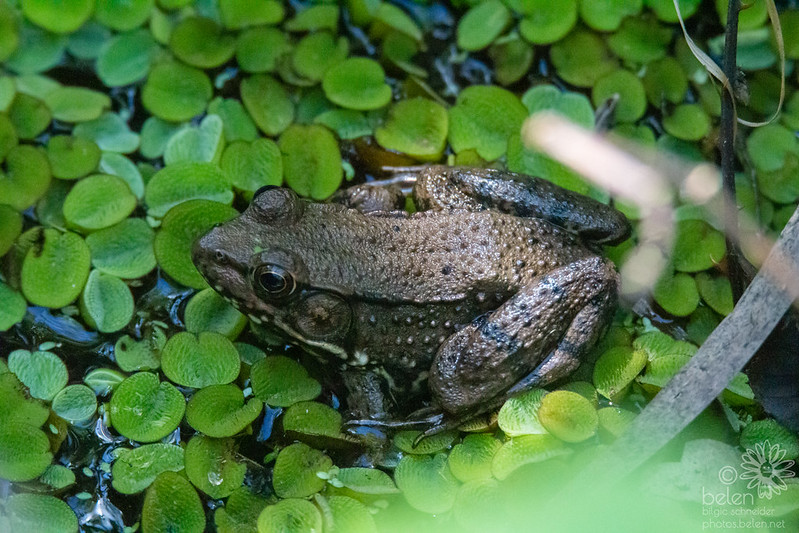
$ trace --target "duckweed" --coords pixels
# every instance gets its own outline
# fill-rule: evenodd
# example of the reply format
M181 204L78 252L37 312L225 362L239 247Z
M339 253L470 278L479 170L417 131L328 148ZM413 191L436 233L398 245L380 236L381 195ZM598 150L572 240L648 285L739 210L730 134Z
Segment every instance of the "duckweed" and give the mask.
M188 480L178 473L167 471L159 474L147 490L143 503L141 523L142 531L146 533L155 533L165 531L170 531L176 533L191 533L203 531L205 527L205 517L199 496Z
M580 442L591 437L596 433L598 422L595 408L589 401L579 394L569 391L560 390L548 393L542 400L538 415L541 423L547 431L556 437L567 442Z
M185 455L185 472L188 478L194 486L214 499L225 498L242 485L246 471L246 466L235 460L236 445L232 439L218 439L195 435L186 446Z
M162 351L161 358L161 368L164 373L172 382L188 387L201 388L211 385L231 383L238 375L240 364L238 353L230 340L218 333L207 331L203 331L197 335L187 332L180 332L169 338Z
M113 427L122 435L134 441L151 442L159 440L177 428L185 412L185 398L174 386L167 382L161 382L155 374L147 372L139 372L119 383L111 399L108 410Z
M261 401L257 399L246 400L241 389L231 384L223 384L221 385L211 385L201 389L189 400L186 410L186 418L189 424L197 430L211 437L221 438L233 436L246 428L260 415L263 405Z
M333 464L331 459L325 454L302 443L296 443L288 446L280 451L275 462L273 474L273 486L276 494L282 498L301 498L313 495L321 490L325 485L326 481L317 475L318 472L328 472Z
M406 455L400 461L395 470L395 479L398 487L409 504L416 509L432 514L443 513L452 508L460 484L450 471L446 455L442 453L434 455Z
M114 452L115 459L112 465L111 474L114 489L124 494L136 494L148 488L160 473L167 471L178 472L184 469L184 448L175 445L164 443L155 443L147 444L132 449L126 448L117 448Z

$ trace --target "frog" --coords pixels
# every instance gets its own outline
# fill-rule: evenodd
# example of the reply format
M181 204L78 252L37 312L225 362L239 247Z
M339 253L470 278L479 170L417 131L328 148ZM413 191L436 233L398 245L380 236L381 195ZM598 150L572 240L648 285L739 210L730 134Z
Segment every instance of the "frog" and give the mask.
M509 397L562 380L574 372L608 326L616 308L620 279L613 263L602 256L601 246L617 244L630 237L631 227L625 216L612 206L538 178L499 169L429 165L405 176L406 192L396 181L370 182L346 188L324 203L301 198L289 188L265 187L256 192L243 214L210 230L193 244L193 262L210 286L261 329L305 350L330 366L343 382L351 421L388 426L421 426L428 435L451 428L497 409ZM401 418L397 414L414 398L421 398L421 407ZM403 210L408 191L416 211Z

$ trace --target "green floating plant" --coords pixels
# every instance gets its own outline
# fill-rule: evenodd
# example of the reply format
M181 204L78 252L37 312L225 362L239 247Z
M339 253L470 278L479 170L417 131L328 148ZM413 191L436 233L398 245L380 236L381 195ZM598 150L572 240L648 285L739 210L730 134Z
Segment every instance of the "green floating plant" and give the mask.
M217 97L208 105L208 113L219 115L223 122L223 131L226 143L232 143L236 141L243 141L250 142L256 140L258 133L255 124L240 101L235 99L225 99Z
M111 398L108 410L113 427L122 435L132 440L142 442L153 442L161 439L178 427L185 410L185 397L169 382L160 382L157 375L147 372L140 372L131 376L118 385Z
M350 532L357 533L377 533L377 527L374 519L369 509L361 502L348 496L340 495L334 495L327 498L321 495L315 495L315 501L322 511L324 531L338 533Z
M85 60L94 60L100 55L102 46L112 37L112 32L106 27L101 25L95 21L90 20L76 31L69 35L66 44L66 50L74 57Z
M5 61L14 53L18 46L20 41L19 27L16 14L13 8L10 4L0 4L0 61Z
M269 139L260 138L252 142L240 141L234 142L227 147L222 155L220 166L229 180L237 190L245 191L251 193L266 185L280 186L283 181L283 163L281 153L276 143Z
M51 407L54 413L67 421L71 423L81 422L86 420L93 416L97 408L97 403L95 393L85 385L77 384L75 385L70 385L60 390L53 399Z
M342 417L338 411L326 405L317 402L305 401L293 404L288 408L283 416L282 421L284 431L313 436L324 436L337 438L341 435Z
M289 498L272 505L267 505L260 514L257 521L258 533L278 533L289 531L300 533L311 533L323 530L322 516L316 506L306 500L295 498Z
M219 5L219 10L223 24L230 29L236 29L245 28L250 26L273 25L282 21L285 15L285 9L282 3L277 0L265 0L257 3L253 3L247 0L220 0Z
M291 126L281 135L278 144L283 155L283 165L286 184L299 194L319 200L325 199L338 189L343 179L342 159L338 143L332 133L322 126L316 125L305 126L296 124Z
M318 471L326 473L333 467L332 460L325 454L302 443L295 443L281 450L276 459L273 472L273 486L276 494L282 498L302 498L313 495L324 488L326 481L317 475Z
M450 471L445 453L439 453L435 455L407 455L402 458L395 469L395 479L398 487L409 504L416 509L428 513L434 514L443 513L452 508L460 484Z
M669 23L674 23L678 21L677 14L674 7L673 0L646 0L646 4L657 16L660 20ZM681 16L685 19L692 17L696 12L702 0L678 0Z
M22 215L10 206L5 204L0 204L0 257L6 254L12 247L16 239L20 235L22 228Z
M188 127L186 123L176 123L165 121L155 116L151 116L145 120L141 130L141 145L139 149L140 153L145 157L151 159L156 159L164 155L167 144L172 137L179 132ZM213 113L210 104L209 106L209 113Z
M407 15L403 10L389 2L382 1L374 10L372 23L370 27L370 35L374 38L381 38L391 30L395 30L404 34L418 42L422 42L423 36L422 31L412 18Z
M254 494L247 487L240 487L229 496L223 507L217 507L214 513L214 523L219 533L258 533L257 524L259 515L266 506L267 498Z
M44 131L53 119L50 110L44 102L27 94L22 93L18 93L14 99L8 111L8 116L15 129L17 136L21 139L32 140Z
M534 44L551 44L561 39L569 33L577 22L578 8L578 0L567 0L556 2L550 2L546 0L529 0L519 4L524 7L523 17L519 24L519 32L525 39Z
M591 28L599 31L608 32L617 30L625 17L634 17L640 13L643 5L643 0L593 0L591 1L580 1L579 6L580 18Z
M319 31L310 34L299 41L293 51L291 58L291 66L297 75L313 83L320 82L329 69L345 60L349 52L349 43L345 37L340 37L336 39L334 35L325 31Z
M238 211L228 205L213 201L200 199L184 202L171 209L163 219L161 229L156 235L153 245L156 259L164 272L183 285L198 289L206 288L207 284L195 267L191 259L191 248L195 240L209 231L214 224L227 221L238 215Z
M24 297L5 283L0 282L0 331L6 331L22 320L25 315L27 308L27 303Z
M63 501L51 495L30 493L18 493L10 495L4 503L4 523L9 527L9 531L35 531L39 533L78 533L78 520L71 508Z
M97 57L96 68L97 75L104 84L109 87L116 87L128 85L145 78L160 50L158 44L153 38L150 32L144 29L138 29L127 33L119 34L108 40L103 39L103 45Z
M91 261L94 268L104 273L126 279L133 279L141 277L149 273L157 265L153 249L154 232L143 218L128 218L113 226L92 233L86 237L86 243L91 253Z
M266 358L266 353L259 348L250 344L239 342L234 343L234 344L240 356L241 362L250 366Z
M189 441L185 451L185 471L188 478L195 487L214 499L225 498L242 485L246 471L246 466L236 461L236 446L233 439L217 439L196 435Z
M373 468L352 467L338 469L335 478L342 486L358 493L374 495L391 494L399 492L394 482L389 475L381 470Z
M495 478L502 480L508 477L513 471L526 464L542 462L557 457L572 453L571 449L566 446L563 441L549 434L539 434L535 435L526 435L515 437L504 443L500 449L496 451L492 463L492 472Z
M500 409L497 420L500 429L509 436L515 436L529 434L539 434L546 433L538 418L538 410L542 400L547 391L540 388L535 388L516 396L509 398Z
M455 152L473 149L486 160L494 160L505 154L508 148L508 139L519 133L522 123L527 115L527 111L516 95L504 89L493 86L472 86L463 90L458 96L455 106L449 109L449 142Z
M126 379L126 376L117 370L106 368L98 368L89 372L84 378L84 383L92 389L96 395L106 395L111 393L116 390L121 383Z
M498 510L502 509L505 501L500 489L500 483L493 479L478 479L467 482L459 488L453 510L453 514L458 524L466 531L490 531L495 527Z
M585 398L579 394L569 391L559 390L551 392L544 396L538 414L541 423L547 431L556 437L567 442L581 442L593 436L597 432L598 420L595 407Z
M338 22L340 14L340 8L336 5L315 5L298 11L293 18L287 21L284 26L285 29L292 32L312 32L322 30L329 30L335 33L338 31Z
M245 402L244 394L236 385L230 384L223 385L211 385L201 389L189 400L186 410L187 421L192 427L208 436L217 438L230 437L242 431L252 423L260 414L263 408L263 404L260 400L253 398Z
M201 162L218 163L224 149L223 125L222 120L218 115L207 114L197 127L189 126L174 132L165 143L163 156L165 164L170 165L177 163Z
M97 119L106 110L111 107L111 100L106 94L84 88L64 86L60 87L49 93L45 99L45 103L50 110L54 119L66 122L84 122Z
M648 63L642 81L648 101L653 105L660 108L666 102L677 104L683 101L688 87L688 79L678 61L670 56Z
M764 419L751 422L744 427L740 436L740 444L742 448L752 450L759 446L763 446L767 458L777 457L777 460L792 460L799 457L799 439L796 434L779 424L773 419ZM773 446L777 449L772 450Z
M223 335L230 339L235 339L241 332L247 324L247 318L215 291L208 287L194 295L187 304L184 315L184 320L187 331L198 334L203 331L212 331Z
M636 417L635 413L619 407L611 406L601 408L597 411L597 415L599 423L599 435L608 440L612 440L617 438L625 432L628 427Z
M178 472L184 468L184 448L172 444L162 443L144 444L134 449L124 448L118 448L114 450L115 459L111 469L111 478L114 489L123 494L137 494L150 486L159 474L166 471Z
M217 67L227 62L234 55L236 42L234 36L228 33L214 20L206 17L187 17L182 20L173 28L170 38L169 47L178 59L191 66L206 69Z
M181 121L188 120L204 111L212 96L212 86L208 77L203 71L175 62L165 62L154 66L150 72L141 92L142 103L147 110L154 115L164 120L171 121Z
M121 330L132 320L134 312L134 302L132 294L128 287L122 280L115 276L95 270L90 273L79 302L82 317L89 326L103 333L108 333Z
M647 362L647 357L645 351L637 350L624 346L616 346L602 353L595 365L593 375L593 381L598 392L612 401L617 402L625 396L629 386L635 378L644 368Z
M399 151L418 159L434 161L440 159L446 145L448 129L448 120L446 108L435 102L424 98L414 98L398 102L390 108L388 116L384 125L376 129L375 136L378 143L386 149Z
M148 215L155 217L164 217L170 209L189 200L204 199L222 204L231 205L234 196L228 179L217 166L206 162L182 162L165 167L156 173L148 182L145 194L145 201L148 207Z
M500 41L495 42L490 48L488 53L493 62L496 79L498 83L505 86L510 85L518 81L529 72L534 58L534 51L532 46L515 34L511 34Z
M36 73L45 71L57 65L62 59L65 51L66 37L46 31L34 26L23 20L19 25L19 39L18 46L6 61L5 66L13 71L22 74Z
M143 533L156 533L167 531L174 533L190 533L203 531L206 524L204 510L198 494L187 479L178 473L167 471L159 474L147 490L142 508L141 525Z
M0 196L4 203L19 211L23 211L32 205L46 193L51 181L51 171L46 157L40 150L28 145L18 145L10 149L0 167Z
M154 0L137 0L139 1L117 2L98 2L95 7L94 14L95 19L100 23L116 31L123 32L131 30L145 23L150 17L154 4Z
M146 370L157 370L160 366L160 362L161 352L167 340L166 335L160 327L151 327L149 333L142 339L138 341L127 335L121 336L117 341L114 348L114 353L117 364L123 371L130 372Z
M688 316L695 310L699 302L699 295L694 278L687 274L680 272L664 271L653 288L653 297L658 304L667 312L676 316Z
M605 100L615 95L619 95L618 103L614 111L614 118L620 122L635 122L643 116L646 110L647 102L644 87L639 77L626 69L619 69L599 79L592 89L592 101L597 108L601 106Z
M512 20L510 10L499 0L489 0L476 4L459 19L457 29L457 44L459 48L469 51L477 51L487 47L502 33Z
M180 332L170 337L162 351L161 358L161 368L164 373L172 382L189 387L200 388L218 384L226 384L231 382L238 376L240 365L238 353L230 340L218 333L203 331L197 335L187 332Z
M50 450L50 442L46 434L36 427L27 425L0 428L0 447L4 452L0 457L0 475L4 479L13 482L29 481L41 475L54 458Z
M608 46L616 55L627 62L635 64L646 64L652 61L666 57L667 47L673 38L673 30L659 24L656 19L648 17L628 17L623 20L618 31L608 37Z
M267 74L257 74L242 80L240 88L241 99L252 119L261 131L270 136L278 135L288 127L294 120L294 106L287 91L282 84Z
M479 433L467 435L462 442L453 447L448 457L449 468L453 475L462 482L491 478L493 457L503 444L492 435Z
M138 149L140 140L139 135L131 131L127 123L118 115L108 111L95 120L78 124L73 131L74 136L94 141L101 150L122 153L130 153Z
M408 454L417 454L419 455L432 454L449 448L457 436L457 433L453 431L446 431L429 436L424 438L414 446L415 441L422 433L416 430L404 430L397 433L393 439L394 445L402 451Z
M550 52L552 62L560 77L567 82L579 87L591 87L600 78L617 69L618 65L617 59L610 52L604 42L599 36L584 30L577 29L564 38L552 45Z
M61 490L66 488L75 484L76 480L76 477L73 471L64 466L56 464L50 464L46 469L44 473L39 477L39 481L48 485L55 490Z
M705 272L701 272L696 275L695 279L698 291L703 300L715 311L723 316L729 315L733 308L733 302L732 291L729 279L723 276L710 277L712 276Z
M28 389L32 397L50 401L62 389L67 385L68 373L66 366L58 356L48 351L31 351L21 349L12 351L8 357L8 367Z
M276 28L264 27L255 27L241 32L238 36L235 55L238 65L243 71L251 73L275 72L279 58L291 50L291 46L287 34Z
M54 135L48 140L46 148L47 157L54 177L61 179L75 179L84 177L97 168L101 157L101 152L99 148L93 141L66 135Z
M63 214L69 225L83 232L88 232L109 227L122 221L134 210L137 204L137 200L124 180L116 176L104 174L96 174L82 179L75 184L65 198L63 206Z
M675 269L681 272L696 272L710 268L719 263L723 258L726 252L726 243L723 235L703 220L688 219L679 221L677 225L672 259Z
M317 381L309 377L305 368L295 361L283 356L270 356L253 364L250 375L254 394L268 405L275 406L289 406L300 401L311 400L318 396L321 391L321 386Z
M391 89L385 81L385 74L381 65L376 61L368 58L358 57L352 57L330 68L325 74L322 81L322 86L325 94L330 101L345 108L359 110L368 110L381 108L391 101Z

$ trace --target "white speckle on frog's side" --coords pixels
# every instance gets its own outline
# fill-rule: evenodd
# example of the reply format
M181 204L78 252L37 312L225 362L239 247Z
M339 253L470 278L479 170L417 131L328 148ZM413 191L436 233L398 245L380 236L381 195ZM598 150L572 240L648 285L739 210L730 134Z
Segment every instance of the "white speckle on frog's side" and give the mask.
M249 319L256 324L260 325L263 321L259 318L251 314L248 314Z

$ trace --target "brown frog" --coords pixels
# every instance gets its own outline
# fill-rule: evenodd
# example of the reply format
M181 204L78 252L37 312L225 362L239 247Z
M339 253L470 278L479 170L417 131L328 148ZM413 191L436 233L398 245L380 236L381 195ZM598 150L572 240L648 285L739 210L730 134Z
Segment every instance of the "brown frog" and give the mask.
M338 196L339 203L311 203L285 188L263 188L240 217L214 228L194 245L193 261L211 286L254 322L328 361L337 361L348 392L348 406L355 417L388 420L409 395L429 388L432 415L424 419L431 433L496 408L510 395L561 379L576 369L582 357L604 331L615 306L618 277L613 265L599 255L599 245L619 243L629 237L630 227L624 216L614 208L537 178L497 170L432 166L419 171L412 192L418 212L410 214L398 208L405 200L391 188L364 185L350 188Z

